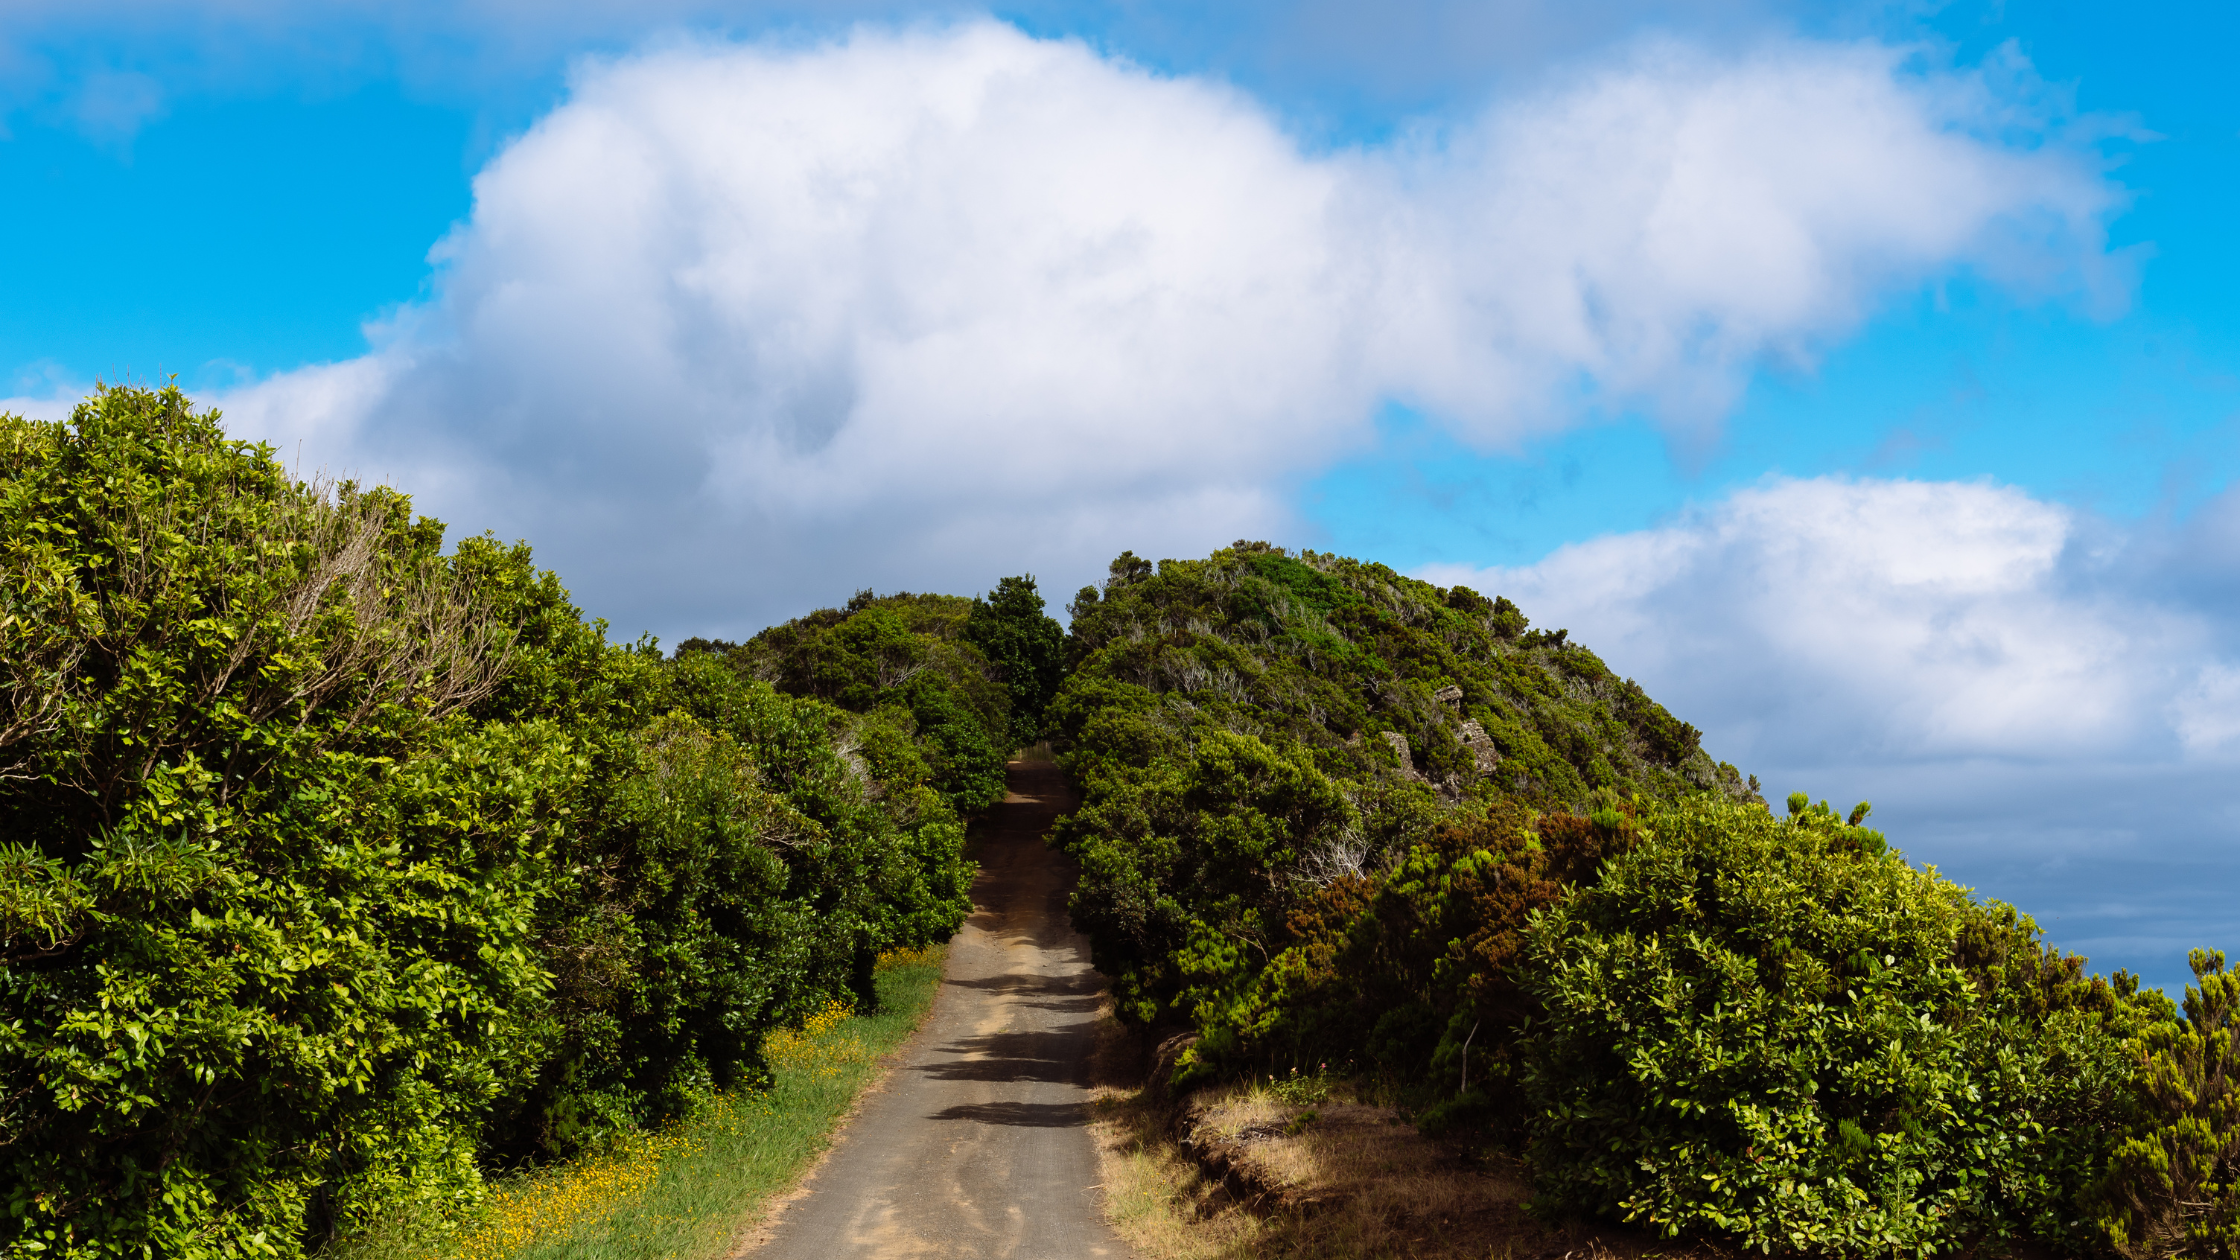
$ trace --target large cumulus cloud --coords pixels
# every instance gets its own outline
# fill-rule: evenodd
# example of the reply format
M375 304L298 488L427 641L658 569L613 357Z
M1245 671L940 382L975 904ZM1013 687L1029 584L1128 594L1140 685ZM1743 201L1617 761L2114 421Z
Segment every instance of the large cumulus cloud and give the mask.
M2240 944L2240 808L2228 786L2240 762L2240 619L2240 494L2229 492L2185 524L2119 524L1991 482L1777 478L1685 513L1662 527L1567 545L1533 566L1504 569L1433 568L1426 576L1510 593L1540 625L1565 627L1705 731L1709 748L1764 777L1769 793L1873 799L1877 818L1907 850L2039 915L2060 943L2166 983L2182 981L2187 948Z
M903 31L870 29L817 46L688 43L583 68L568 98L479 174L473 216L438 248L434 295L380 327L368 358L283 375L225 400L238 429L405 487L458 524L533 538L597 610L634 629L741 631L863 585L974 588L1026 567L1063 590L1123 547L1171 555L1290 528L1293 483L1368 441L1379 404L1407 401L1489 449L1610 411L1641 407L1683 433L1714 423L1760 360L1804 357L1855 325L1887 291L1966 265L2022 285L2122 299L2099 233L2119 195L2094 166L1978 75L1922 72L1882 45L1774 42L1737 56L1655 45L1457 122L1418 127L1379 147L1308 153L1254 100L1208 80L1159 76L1088 49L983 22Z

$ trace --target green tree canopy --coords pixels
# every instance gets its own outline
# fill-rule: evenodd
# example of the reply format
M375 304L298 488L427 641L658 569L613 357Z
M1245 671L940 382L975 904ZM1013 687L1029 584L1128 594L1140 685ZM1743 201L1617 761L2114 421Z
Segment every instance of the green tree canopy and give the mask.
M720 658L743 677L767 681L788 694L819 699L876 720L916 745L937 787L960 815L973 815L1000 799L1005 789L1004 764L1012 747L1012 694L999 667L986 656L970 633L976 601L954 596L902 593L880 597L867 590L858 593L844 608L819 610L763 631L742 645L721 645Z
M963 635L995 666L1011 697L1009 741L1013 747L1024 747L1041 738L1044 713L1064 678L1064 632L1055 620L1045 615L1043 600L1031 575L1003 578L995 591L974 602Z

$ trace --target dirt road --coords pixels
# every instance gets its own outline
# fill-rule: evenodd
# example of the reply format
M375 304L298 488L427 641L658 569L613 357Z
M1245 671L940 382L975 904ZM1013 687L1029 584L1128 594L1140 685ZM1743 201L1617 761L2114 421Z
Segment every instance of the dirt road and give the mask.
M851 1257L1058 1260L1131 1254L1101 1220L1096 1155L1087 1131L1087 1065L1103 980L1089 965L1086 942L1070 929L1065 906L1071 871L1040 839L1052 819L1070 805L1063 777L1050 764L1014 762L1009 768L1010 794L982 826L973 913L949 951L944 987L934 1011L882 1091L870 1096L802 1197L783 1209L769 1242L751 1253L755 1260L838 1260Z

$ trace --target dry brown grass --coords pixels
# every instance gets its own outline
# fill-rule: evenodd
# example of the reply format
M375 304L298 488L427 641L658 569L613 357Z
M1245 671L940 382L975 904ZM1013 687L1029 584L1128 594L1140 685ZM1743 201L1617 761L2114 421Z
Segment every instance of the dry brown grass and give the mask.
M1093 1128L1100 1152L1108 1219L1145 1260L1243 1260L1248 1257L1289 1257L1305 1260L1367 1260L1371 1258L1608 1260L1706 1254L1668 1245L1626 1230L1541 1223L1522 1209L1530 1190L1523 1167L1506 1157L1480 1157L1425 1138L1390 1109L1353 1097L1341 1082L1320 1102L1291 1101L1264 1081L1203 1091L1180 1103L1165 1102L1110 1068L1133 1057L1117 1046L1100 1059L1101 1092Z

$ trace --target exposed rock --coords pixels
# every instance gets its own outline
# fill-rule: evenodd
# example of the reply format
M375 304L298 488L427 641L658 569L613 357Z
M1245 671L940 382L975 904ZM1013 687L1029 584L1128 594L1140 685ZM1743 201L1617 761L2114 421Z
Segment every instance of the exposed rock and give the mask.
M1433 693L1432 699L1436 701L1459 706L1464 694L1462 689L1457 685L1449 685Z
M1460 738L1466 749L1471 752L1479 774L1491 774L1500 764L1501 756L1493 742L1476 719L1472 719L1461 723Z
M1382 737L1394 750L1398 756L1403 774L1410 779L1421 779L1420 775L1414 770L1412 752L1406 736L1398 732L1387 731L1382 733Z
M1151 1097L1163 1103L1171 1100L1172 1080L1184 1053L1197 1044L1199 1037L1194 1033L1184 1033L1168 1037L1159 1043L1154 1051L1146 1085Z

